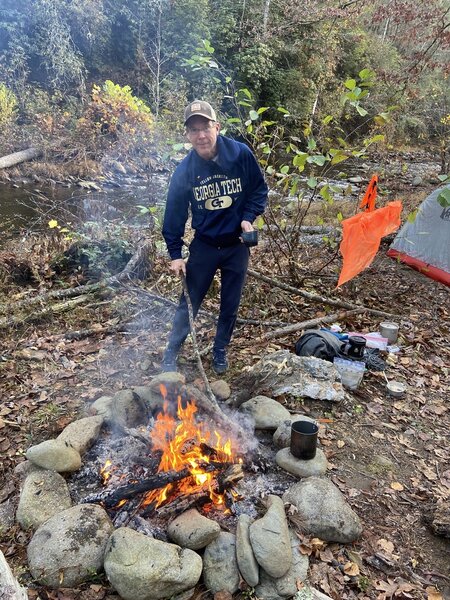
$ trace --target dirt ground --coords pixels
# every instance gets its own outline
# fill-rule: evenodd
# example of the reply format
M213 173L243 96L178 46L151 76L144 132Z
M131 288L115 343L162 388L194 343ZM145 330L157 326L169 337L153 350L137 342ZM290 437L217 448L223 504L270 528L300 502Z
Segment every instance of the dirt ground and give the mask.
M407 393L400 399L386 395L384 374L367 371L359 390L347 393L344 401L338 404L306 400L302 404L285 398L286 408L317 418L321 424L320 440L330 464L329 476L361 518L364 526L362 538L351 545L329 544L302 536L302 550L310 556L310 582L335 600L406 598L437 600L450 597L450 540L434 534L432 524L437 504L449 503L450 486L449 417L450 381L450 316L449 289L385 256L386 243L370 267L342 289L334 289L340 262L336 259L320 270L335 252L302 248L297 259L305 290L392 313L400 325L399 353L389 359L386 376L407 384ZM18 499L18 481L12 472L29 446L56 435L97 397L136 385L146 385L157 372L173 309L169 304L154 301L150 295L176 300L181 287L167 275L164 260L158 259L149 280L114 297L106 297L61 316L9 330L0 342L1 405L0 410L0 501L15 506ZM245 291L240 318L256 320L257 324L238 324L229 354L231 368L224 378L232 388L238 374L268 352L293 346L299 334L264 341L262 337L270 328L263 322L278 321L290 324L336 311L331 307L315 303L250 277ZM0 548L24 584L30 585L30 598L93 600L116 597L102 578L75 590L51 590L32 584L26 569L25 551L30 535L15 526L0 529ZM381 318L365 313L338 322L345 331L365 332L377 330ZM273 273L270 253L263 243L252 255L252 268L265 274ZM199 317L198 334L200 349L207 349L214 332L209 316ZM189 342L183 351L181 369L190 381L198 377ZM129 324L119 332L97 335L93 329L115 324L125 314ZM90 327L91 336L70 340L64 333ZM216 313L217 303L213 289L205 303L204 310ZM208 376L214 379L206 353L205 362ZM21 297L24 291L14 290L9 297ZM241 596L253 597L249 590Z

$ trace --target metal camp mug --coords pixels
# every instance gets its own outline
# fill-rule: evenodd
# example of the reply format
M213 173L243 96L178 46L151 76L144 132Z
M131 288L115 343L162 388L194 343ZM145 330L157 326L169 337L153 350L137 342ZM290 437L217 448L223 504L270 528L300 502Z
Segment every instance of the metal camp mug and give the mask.
M290 451L293 456L301 460L310 460L314 458L316 454L318 434L319 427L313 422L301 420L303 421L294 421L291 426L291 432Z
M244 244L248 247L252 247L257 245L258 243L258 232L257 230L253 230L251 231L246 231L242 232L241 237Z

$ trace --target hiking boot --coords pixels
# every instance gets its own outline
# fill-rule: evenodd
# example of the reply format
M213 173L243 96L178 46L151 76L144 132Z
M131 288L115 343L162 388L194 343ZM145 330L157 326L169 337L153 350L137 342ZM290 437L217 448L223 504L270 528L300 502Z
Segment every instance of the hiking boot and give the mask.
M161 372L177 372L177 356L179 350L169 347L164 351L163 359L161 365Z
M225 373L228 369L228 363L225 349L214 349L213 352L212 367L215 373L219 375Z

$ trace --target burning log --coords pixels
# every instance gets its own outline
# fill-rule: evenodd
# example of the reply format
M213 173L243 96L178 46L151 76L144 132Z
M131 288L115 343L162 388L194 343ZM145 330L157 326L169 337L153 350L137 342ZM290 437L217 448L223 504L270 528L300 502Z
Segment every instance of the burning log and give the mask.
M105 490L99 493L90 495L83 499L81 503L102 503L107 508L113 508L118 505L121 501L130 499L140 494L157 489L162 488L172 483L174 483L191 476L191 471L187 467L179 471L171 471L163 472L139 482L133 483L119 487L113 490ZM204 472L213 472L229 466L229 462L211 465L205 464L202 468Z

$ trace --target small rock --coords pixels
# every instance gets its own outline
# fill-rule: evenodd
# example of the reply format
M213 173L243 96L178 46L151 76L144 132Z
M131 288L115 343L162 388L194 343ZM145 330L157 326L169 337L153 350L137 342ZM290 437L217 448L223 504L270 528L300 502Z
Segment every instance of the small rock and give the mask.
M245 402L241 405L240 410L249 414L255 419L255 429L271 429L275 430L284 420L289 419L290 415L289 411L277 401L265 396L259 395Z
M250 540L255 557L260 566L272 577L277 578L282 577L290 568L292 564L292 552L289 534L289 530L285 514L283 501L280 497L272 495L268 495L268 508L266 513L262 518L258 519L251 524L249 530Z
M3 536L13 525L15 521L14 516L15 512L15 508L14 504L12 500L8 500L0 504L0 531Z
M319 448L316 449L316 454L314 458L309 460L302 460L293 456L288 448L282 448L276 455L275 460L279 466L288 472L300 478L305 478L313 476L319 476L326 473L328 463L324 452Z
M88 411L90 414L102 416L108 422L111 418L111 413L112 397L104 395L100 397L91 404Z
M150 359L145 359L139 363L139 367L141 371L145 372L150 370L152 366L152 361L148 360Z
M364 179L360 176L356 176L348 178L348 181L351 183L363 183L364 181Z
M150 413L161 410L163 406L164 400L159 390L155 390L153 386L136 386L132 388L135 393L139 396L144 403Z
M297 415L290 415L289 419L284 420L279 426L276 430L273 436L273 440L276 446L283 448L290 446L291 436L291 431L292 423L300 420L316 423L316 421L308 416L295 414Z
M313 588L307 585L297 592L295 596L296 600L333 600L331 597Z
M101 187L96 183L92 181L78 181L77 184L80 187L88 190L101 191Z
M359 517L351 508L338 488L330 481L324 478L316 477L309 477L293 485L283 496L283 502L288 502L297 508L299 517L302 523L302 528L305 533L313 535L325 541L347 543L355 541L362 534L362 527Z
M17 520L23 529L35 529L44 523L51 517L71 507L72 504L68 487L64 478L56 472L43 469L37 469L28 475L25 480L23 488L21 492L16 516Z
M118 161L114 160L111 160L109 164L113 170L120 174L126 175L127 173L127 171L123 165L123 164Z
M61 472L70 472L77 471L81 466L81 457L79 453L66 442L55 439L51 439L29 448L26 453L26 458L31 461L34 465L50 470Z
M432 528L436 535L442 536L450 538L450 503L448 499L442 499L438 500L432 522Z
M240 578L236 556L236 540L233 534L226 532L221 532L219 536L205 548L203 560L203 580L208 590L214 594L221 592L235 593L239 588Z
M231 389L229 385L226 381L222 380L216 380L211 383L211 388L214 395L218 401L224 401L231 397Z
M106 512L100 506L86 504L72 507L53 516L38 528L30 542L27 551L29 568L33 578L38 582L54 588L64 587L75 587L91 578L95 574L102 570L105 550L108 539L114 528Z
M112 421L123 427L133 428L146 423L148 419L148 410L145 404L141 399L139 395L131 390L122 390L115 394L111 403L111 417Z
M219 536L220 532L220 527L218 523L202 515L194 508L183 513L172 521L169 525L168 530L168 534L171 540L182 547L197 550L206 546Z
M90 448L97 439L104 421L103 416L92 416L77 420L69 424L62 432L57 439L63 442L66 442L82 455Z
M415 187L422 185L423 181L422 177L420 176L415 176L410 184Z
M252 520L247 514L241 514L238 519L236 531L236 553L239 570L243 578L250 587L255 587L259 581L259 566L255 558L250 541L249 532L249 528Z
M106 574L113 587L120 595L123 600L156 600L168 598L191 589L196 585L201 575L202 567L202 560L198 554L189 549L183 549L176 545L151 538L128 528L123 527L116 530L111 537L107 545L104 565Z

